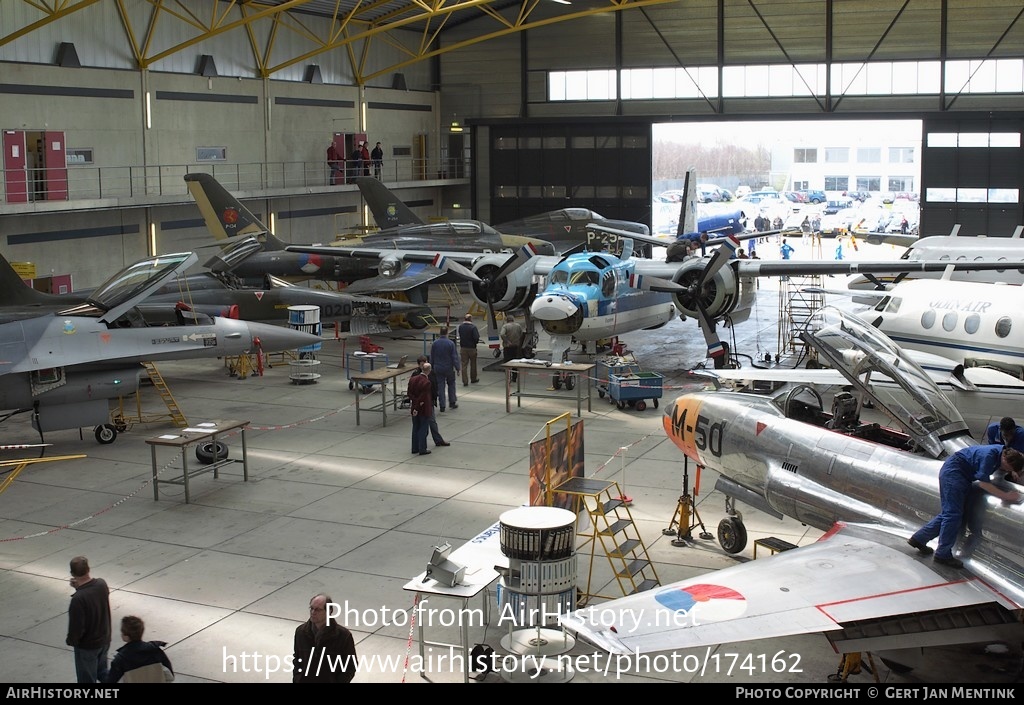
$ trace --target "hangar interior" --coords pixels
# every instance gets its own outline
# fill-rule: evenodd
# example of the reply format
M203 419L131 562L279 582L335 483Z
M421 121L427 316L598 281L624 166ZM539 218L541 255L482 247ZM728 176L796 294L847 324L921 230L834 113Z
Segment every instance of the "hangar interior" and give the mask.
M650 222L653 122L914 117L922 120L921 233L943 233L960 223L966 234L1008 234L1024 220L1024 86L1020 86L1024 20L1014 0L841 3L822 1L676 0L457 3L430 7L404 0L369 4L315 0L244 2L71 0L56 7L20 0L0 4L0 120L5 152L0 197L1 253L11 262L33 263L38 278L70 274L75 289L96 286L115 270L146 255L208 247L210 235L183 182L185 173L210 172L289 243L323 242L373 226L355 184L332 182L324 150L363 139L385 145L382 179L424 220L471 217L493 223L569 205L585 205L609 217ZM4 542L0 580L8 599L0 643L7 680L68 682L75 674L64 638L68 558L84 553L111 586L114 614L144 613L151 637L166 640L181 681L252 682L254 673L224 665L247 649L284 656L310 595L322 589L365 610L408 609L413 597L402 586L420 571L440 538L463 544L525 499L528 444L565 405L529 402L526 414L504 412L502 376L491 373L440 421L451 447L408 459L409 418L355 424L344 349L332 341L322 357L331 370L317 385L292 385L281 367L258 379L232 379L218 363L172 363L161 366L192 418L249 420L250 481L242 482L234 469L195 481L193 502L170 490L155 502L145 482L151 470L146 439L161 433L161 424L137 424L109 447L67 431L53 434L55 450L89 457L32 468L0 496ZM664 438L659 411L628 413L596 400L586 419L587 469L626 487L664 583L738 561L701 543L678 549L662 534L680 495L680 453ZM690 321L631 339L640 360L666 374L666 390L683 389L683 372L703 353L679 341ZM818 680L835 669L836 656L822 637L797 637L786 649L807 659L799 673L743 672L745 681ZM907 69L939 75L935 89L912 93L859 90L842 72ZM356 628L358 649L402 659L418 642L406 623ZM671 70L689 75L697 91L623 97L629 70ZM752 536L777 536L802 545L818 535L790 519L780 523L753 510L746 515ZM928 189L1017 190L1016 202L928 201ZM596 97L558 94L551 86L596 70L608 73ZM740 334L753 346L778 321L772 297ZM966 139L929 147L929 135L1017 135L1016 144L995 147ZM727 674L629 672L624 681L727 679ZM25 418L0 425L4 444L35 442ZM359 675L362 682L419 681L402 667ZM416 337L383 341L388 354L418 354L423 341ZM698 505L709 527L717 524L718 494L708 491ZM496 642L498 628L473 630L469 640ZM737 70L744 76L744 91L728 88ZM778 74L791 82L786 92L775 89ZM460 683L461 673L448 671L440 679ZM764 654L764 644L749 643L748 653ZM576 681L605 679L579 672Z

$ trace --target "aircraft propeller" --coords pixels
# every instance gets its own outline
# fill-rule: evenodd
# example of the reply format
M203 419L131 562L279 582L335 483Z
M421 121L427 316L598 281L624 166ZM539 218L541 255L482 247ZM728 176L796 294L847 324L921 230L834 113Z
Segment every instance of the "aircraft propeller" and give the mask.
M724 368L728 362L727 345L718 336L714 319L708 314L705 302L710 292L710 298L714 299L714 290L708 291L708 287L714 287L714 277L733 255L739 244L739 239L730 235L715 251L708 263L699 273L699 277L687 286L687 292L682 296L690 301L698 312L698 322L708 345L708 355L713 359L716 370Z
M524 265L537 255L536 250L532 244L528 243L521 247L499 267L481 271L480 283L475 286L477 292L486 303L488 311L487 322L488 343L490 347L497 349L499 338L494 301L503 297L509 284L507 278L510 274Z

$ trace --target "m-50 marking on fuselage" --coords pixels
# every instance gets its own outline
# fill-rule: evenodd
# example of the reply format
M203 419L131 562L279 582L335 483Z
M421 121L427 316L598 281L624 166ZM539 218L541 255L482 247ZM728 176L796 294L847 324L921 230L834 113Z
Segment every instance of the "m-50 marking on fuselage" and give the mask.
M670 433L680 441L685 446L691 446L702 452L706 451L715 457L722 457L722 443L727 423L723 421L712 422L709 417L686 405L681 406L677 403L672 408Z

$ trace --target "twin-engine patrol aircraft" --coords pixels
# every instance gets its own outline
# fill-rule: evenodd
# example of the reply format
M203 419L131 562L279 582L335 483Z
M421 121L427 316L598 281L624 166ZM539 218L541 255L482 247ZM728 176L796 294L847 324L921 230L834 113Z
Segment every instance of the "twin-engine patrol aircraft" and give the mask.
M833 309L823 309L810 326L818 349L859 390L867 394L872 377L882 376L897 382L901 391L871 397L887 416L905 421L903 431L862 421L850 394L837 395L830 414L809 388L795 388L774 399L736 392L716 391L684 394L667 408L663 419L666 434L692 462L719 475L715 487L727 496L727 515L717 532L726 551L736 553L746 544L746 529L731 503L737 499L777 517L787 516L826 532L819 542L577 611L562 622L576 634L615 654L656 652L821 631L840 653L973 643L995 638L1021 642L1024 588L1024 506L1007 504L977 489L969 496L965 530L959 537L956 550L967 570L950 569L908 547L907 538L939 510L939 471L943 456L973 444L957 411L930 382L926 373L870 327Z
M51 296L28 288L6 260L0 256L0 410L8 411L0 421L22 411L32 412L33 426L40 432L96 425L95 436L100 443L113 443L118 431L110 422L110 401L137 392L143 362L231 356L254 351L259 346L265 353L296 349L321 342L321 337L283 327L218 317L188 324L151 326L137 307L159 285L198 261L197 255L188 252L156 256L130 265L88 295Z
M715 326L720 319L733 323L746 319L754 302L756 276L904 272L942 270L949 263L916 261L770 261L732 258L740 240L732 234L708 257L693 256L674 262L631 258L632 244L624 242L624 259L607 253L576 253L563 257L537 256L527 247L514 254L471 255L466 253L414 251L359 247L288 246L288 251L376 261L380 279L401 279L409 265L442 259L460 263L469 269L473 299L489 308L490 337L496 338L494 313L529 307L547 331L562 338L553 345L553 362L560 362L568 339L600 340L635 330L660 326L669 320L670 302L681 315L697 318L708 345L708 353L718 367L727 362L727 347L718 336ZM542 289L537 275L551 276L557 268L566 273ZM962 266L994 269L1007 266L996 262L967 262Z

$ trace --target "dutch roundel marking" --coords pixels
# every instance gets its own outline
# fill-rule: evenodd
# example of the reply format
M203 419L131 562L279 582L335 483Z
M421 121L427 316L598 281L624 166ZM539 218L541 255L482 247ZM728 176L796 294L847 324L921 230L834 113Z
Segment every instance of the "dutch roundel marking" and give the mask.
M698 583L675 589L663 591L655 595L655 600L661 605L678 613L685 613L693 619L695 624L728 620L742 616L747 611L747 602L744 596L735 590L724 586Z

